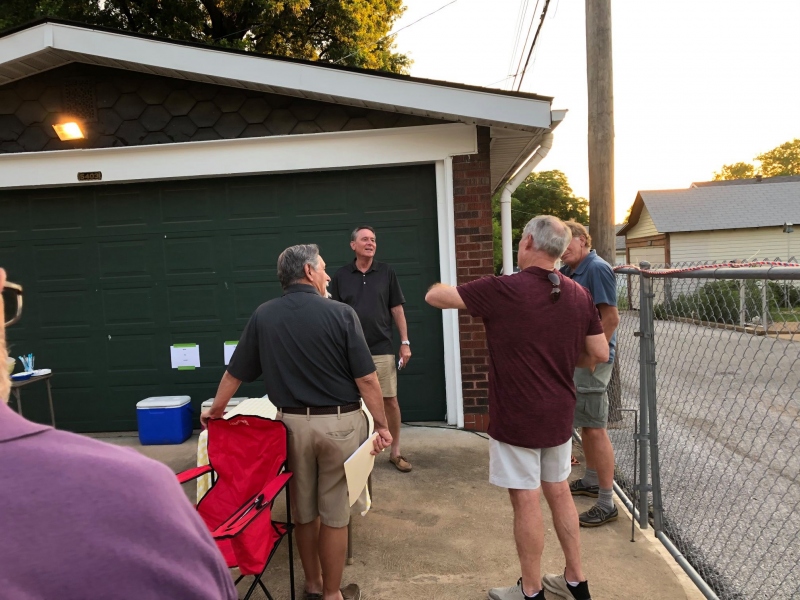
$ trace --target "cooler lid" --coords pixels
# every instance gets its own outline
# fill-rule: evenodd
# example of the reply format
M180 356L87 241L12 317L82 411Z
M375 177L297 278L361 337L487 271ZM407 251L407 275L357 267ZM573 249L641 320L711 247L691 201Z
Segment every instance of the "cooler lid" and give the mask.
M161 397L151 397L137 402L136 409L168 408L174 408L183 406L189 403L191 399L189 396L165 396Z
M240 397L238 398L231 398L226 408L228 409L232 408L236 406L241 402L247 399L246 397ZM213 403L213 397L203 402L201 405L202 408L210 408Z

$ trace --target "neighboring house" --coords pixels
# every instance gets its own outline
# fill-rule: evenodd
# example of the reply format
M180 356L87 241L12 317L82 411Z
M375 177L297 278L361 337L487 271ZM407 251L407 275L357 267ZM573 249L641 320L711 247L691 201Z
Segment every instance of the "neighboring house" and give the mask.
M627 264L627 255L625 242L626 242L624 237L617 236L616 239L615 264L618 265L623 265ZM626 224L616 224L615 227L615 232L619 232Z
M368 223L378 228L379 258L395 266L404 290L414 359L400 375L400 398L408 420L439 420L482 430L487 424L488 356L482 324L466 315L430 309L422 297L433 282L462 283L493 272L491 198L566 114L551 110L551 98L235 51L46 19L0 35L0 263L25 289L25 318L8 331L12 354L36 353L36 366L53 369L54 404L60 427L83 431L135 429L135 402L151 395L189 394L195 409L213 394L224 367L223 342L237 339L255 306L281 293L275 267L278 253L289 244L317 242L331 272L352 259L348 235L354 225ZM201 368L183 371L170 368L171 344L199 343ZM25 416L46 419L44 396L33 386L26 388ZM85 138L60 142L52 126L76 121ZM242 395L262 395L262 384L243 386Z
M753 259L772 260L778 258L785 260L800 255L800 239L793 238L797 233L784 233L784 223L800 224L800 176L693 183L689 189L641 191L637 194L628 222L616 233L626 241L627 262L635 265L644 260L656 265L705 261L718 262Z

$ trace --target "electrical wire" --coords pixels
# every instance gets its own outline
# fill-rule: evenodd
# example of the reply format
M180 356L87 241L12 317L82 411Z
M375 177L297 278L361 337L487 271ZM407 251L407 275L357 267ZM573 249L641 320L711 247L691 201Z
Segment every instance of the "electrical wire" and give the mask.
M465 432L472 433L483 439L489 440L489 437L482 435L479 431L470 430L462 428L447 426L435 425L423 425L407 422L400 422L404 425L411 427L424 428L441 429L453 431Z
M508 71L512 72L514 60L517 54L524 18L527 13L527 9L529 0L522 0L520 4L520 8L517 20L517 24L514 44L512 50L509 60ZM503 81L515 75L510 75L502 80Z
M375 43L377 44L396 35L400 32L439 12L445 8L457 2L459 0L451 0L451 1L435 10L425 15L413 22L393 32L391 32L385 36L379 39ZM333 62L333 64L337 64L356 54L356 52L353 52Z
M514 76L515 78L511 85L512 89L516 82L516 78L520 71L522 64L522 58L524 55L528 42L535 20L536 13L537 13L540 0L537 0L536 4L532 13L531 21L527 32L525 40L522 46L522 49Z
M550 2L550 0L545 0L545 2L535 36L534 36L528 56L518 82L516 91L520 90L525 75L527 70L530 59L536 46L537 41L541 32Z

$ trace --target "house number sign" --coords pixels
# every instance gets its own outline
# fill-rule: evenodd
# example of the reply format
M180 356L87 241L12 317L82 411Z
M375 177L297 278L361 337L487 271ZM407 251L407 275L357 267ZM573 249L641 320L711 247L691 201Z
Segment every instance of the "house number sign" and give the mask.
M93 172L78 172L77 177L79 181L98 181L102 180L102 171L95 171Z

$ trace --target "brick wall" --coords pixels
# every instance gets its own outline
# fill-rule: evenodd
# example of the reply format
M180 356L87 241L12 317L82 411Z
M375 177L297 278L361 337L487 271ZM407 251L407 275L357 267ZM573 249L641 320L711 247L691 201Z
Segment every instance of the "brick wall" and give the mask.
M453 158L453 176L457 272L458 283L462 284L480 277L493 274L493 245L492 230L489 137L489 128L478 127L478 154L459 156ZM473 318L465 311L459 311L462 385L463 389L465 428L475 430L486 431L488 427L488 381L489 359L482 320Z

